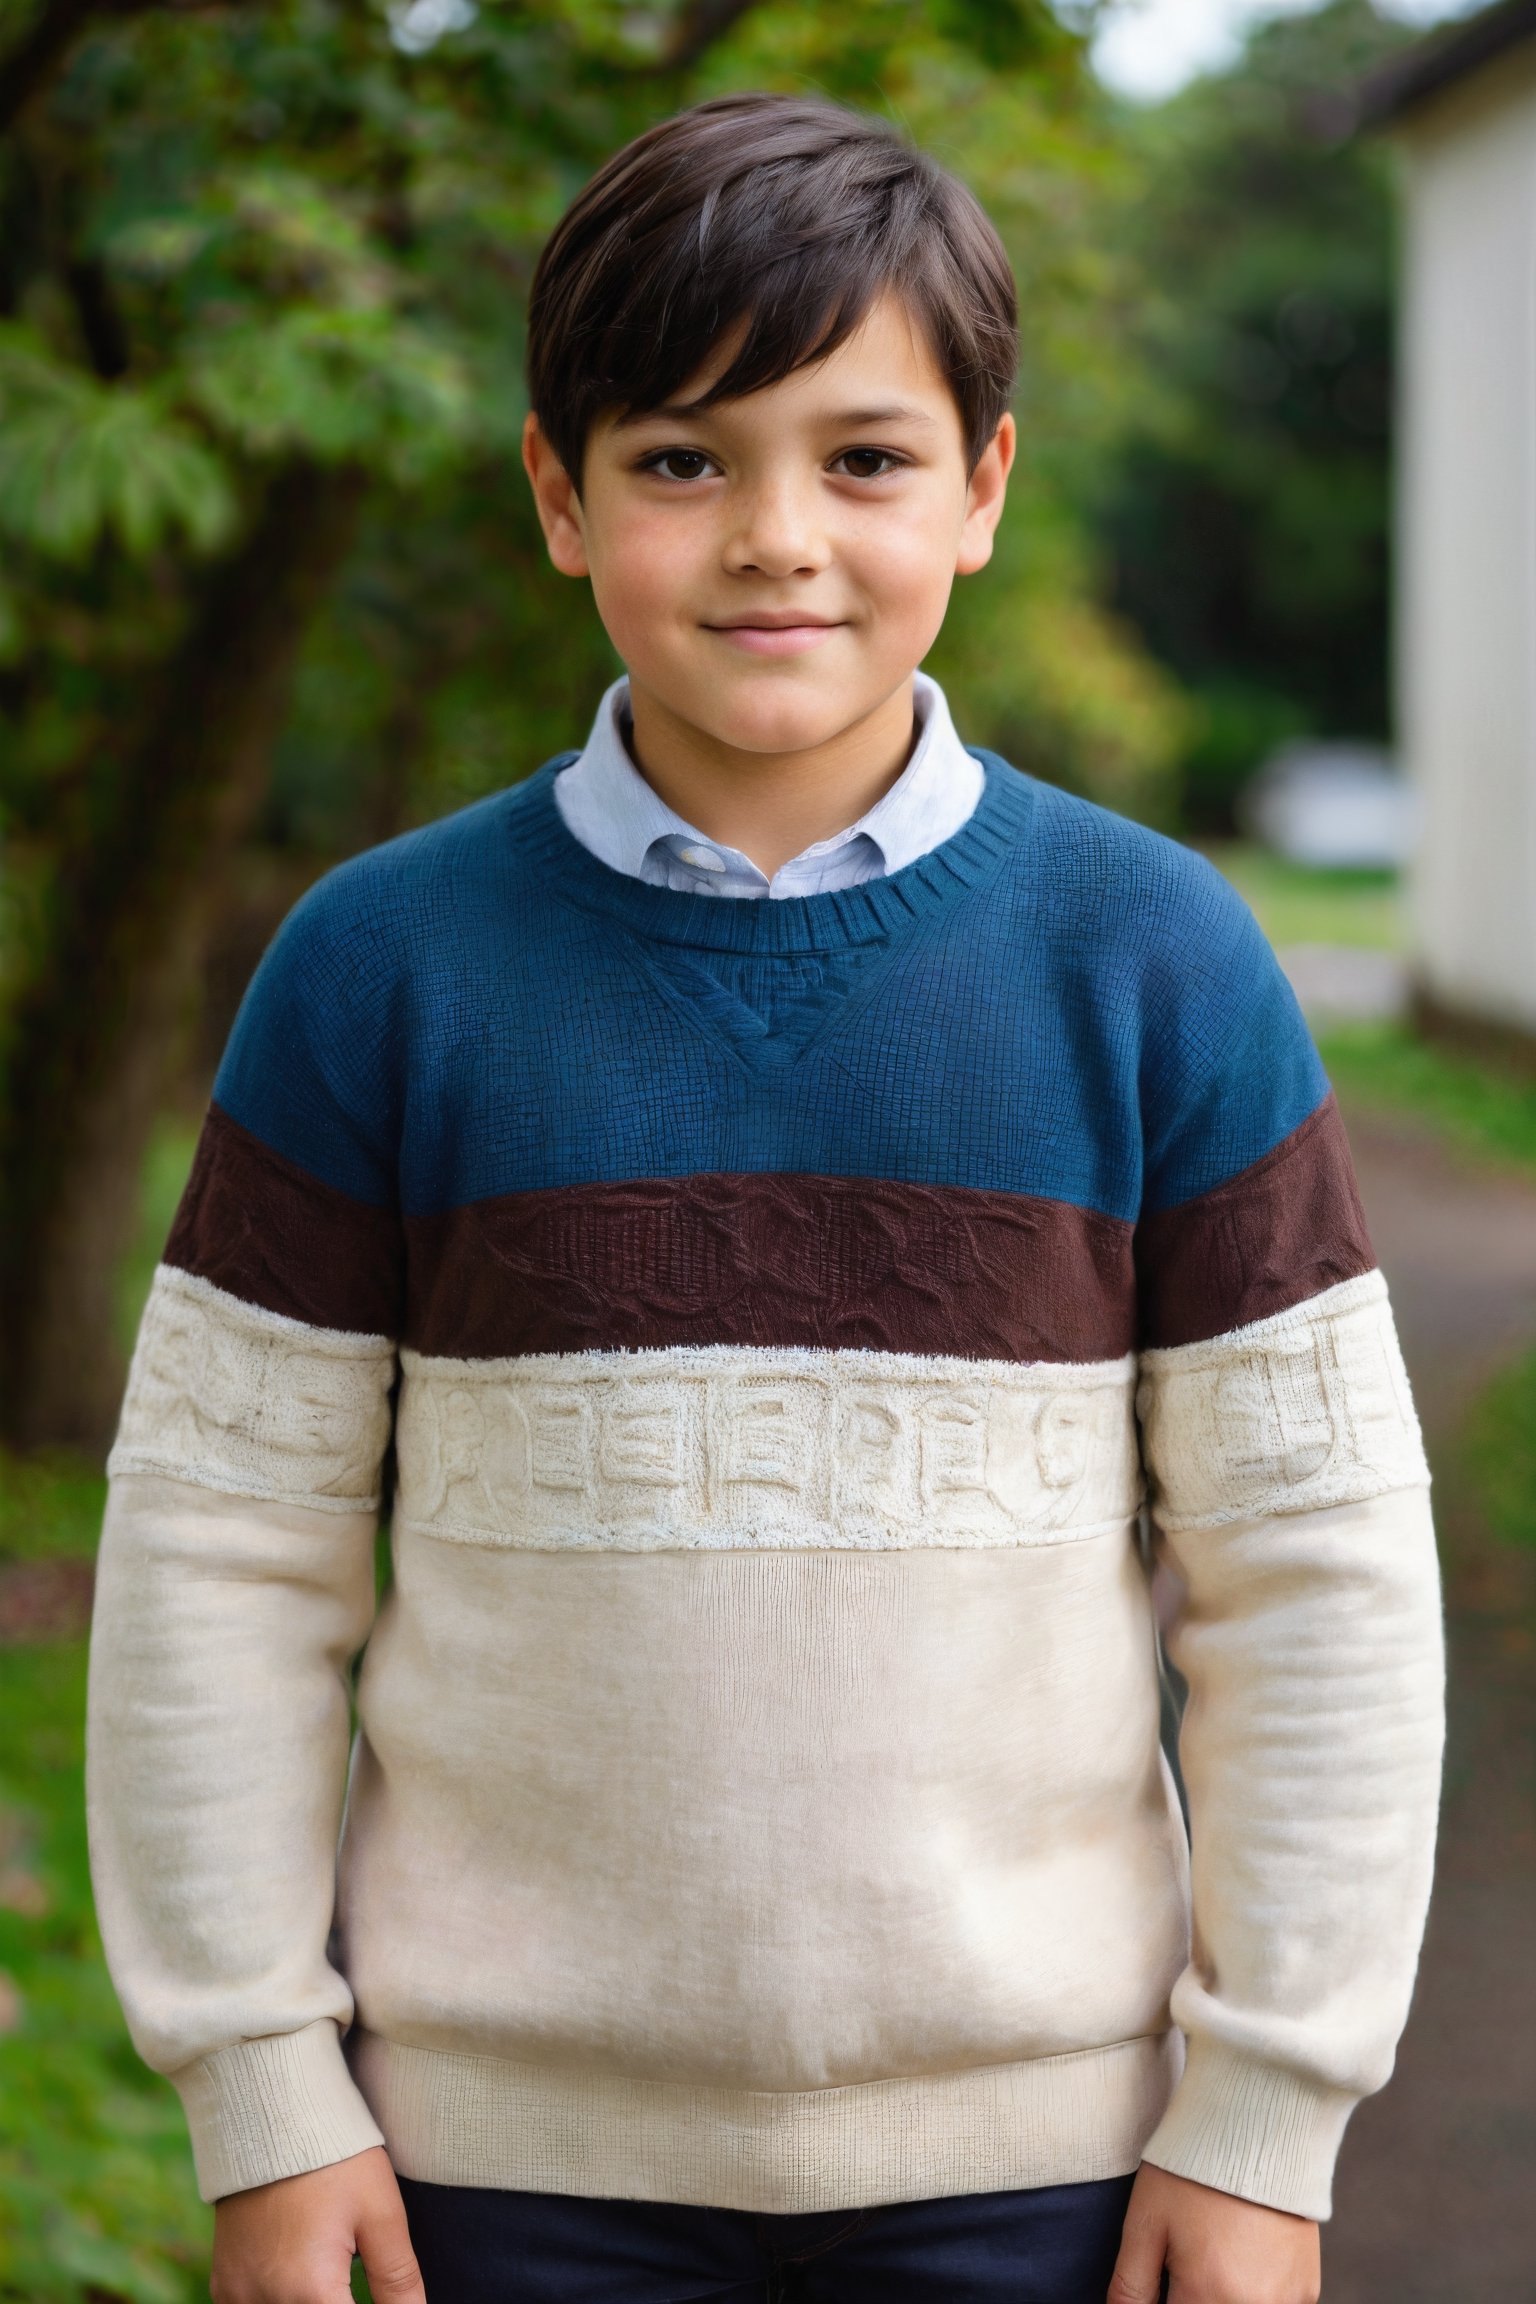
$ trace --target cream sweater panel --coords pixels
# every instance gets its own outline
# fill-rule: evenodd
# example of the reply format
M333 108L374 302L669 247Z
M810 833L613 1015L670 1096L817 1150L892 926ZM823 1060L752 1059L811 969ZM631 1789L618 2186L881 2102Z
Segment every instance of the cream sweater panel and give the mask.
M453 2178L777 2207L828 2205L1113 2171L1141 2153L1205 2182L1316 2215L1349 2104L1384 2078L1406 2005L1428 1878L1439 1730L1439 1617L1422 1460L1380 1279L1356 1282L1232 1338L1143 1358L1140 1412L1164 1557L1186 1592L1173 1651L1193 1690L1183 1743L1195 1838L1193 1957L1181 1849L1156 1754L1150 1616L1127 1521L1137 1502L1128 1367L1034 1370L856 1354L590 1354L542 1364L418 1363L402 1396L396 1589L368 1652L357 1776L344 1850L340 1968L327 1955L348 1747L347 1665L372 1622L374 1501L394 1359L385 1342L306 1330L167 1271L145 1317L113 1469L92 1667L89 1797L103 1933L137 2045L183 2092L207 2196L340 2158L386 2136L401 2166L431 2175L445 2119L461 2130ZM1177 2091L1164 2049L1169 1991L1191 2055ZM338 2045L355 1987L369 2018L349 2072Z
M1171 2010L1190 2042L1185 2079L1146 2154L1173 2171L1284 2208L1327 2213L1331 2165L1353 2104L1386 2083L1407 2011L1430 1889L1442 1743L1443 1661L1439 1583L1421 1442L1381 1276L1373 1272L1295 1309L1206 1344L1144 1354L1140 1403L1161 1554L1183 1593L1169 1648L1191 1691L1179 1745L1193 1823L1194 1957L1174 1991Z

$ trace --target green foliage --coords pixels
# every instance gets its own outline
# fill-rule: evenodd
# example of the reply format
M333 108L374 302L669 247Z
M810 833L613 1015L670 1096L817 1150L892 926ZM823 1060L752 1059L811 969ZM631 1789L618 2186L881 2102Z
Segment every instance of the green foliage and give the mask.
M298 309L229 329L198 353L188 384L193 403L229 438L254 457L304 452L323 462L362 461L407 484L452 455L469 429L471 394L461 361L442 342L383 311Z
M1170 827L1177 812L1176 762L1187 716L1181 695L1129 626L1109 615L1095 597L1079 539L1048 498L1033 505L1034 518L1005 526L998 539L995 568L960 588L928 667L946 684L968 739L994 747L1022 768L1143 821Z
M163 389L108 386L51 356L35 332L0 323L0 531L39 553L77 565L109 538L137 560L180 538L197 553L210 551L229 536L236 511L228 475L215 452L173 413Z
M1381 735L1388 726L1387 674L1393 190L1388 155L1377 141L1354 135L1349 94L1367 68L1410 35L1362 0L1334 0L1315 12L1273 20L1254 32L1238 65L1125 125L1141 167L1136 199L1125 212L1120 238L1143 283L1133 325L1133 360L1142 402L1090 489L1097 529L1117 571L1117 602L1195 699L1182 759L1186 814L1197 830L1230 830L1233 795L1273 744L1298 733Z
M22 653L26 642L26 629L21 599L15 590L0 580L0 670L16 662Z
M68 1457L17 1459L0 1455L0 1562L89 1557L95 1553L104 1494L100 1472Z
M169 1117L160 1124L149 1146L141 1178L139 1223L135 1239L119 1273L117 1325L125 1352L131 1348L150 1287L192 1164L199 1130L185 1119ZM4 1550L3 1519L0 1515L0 1550Z
M0 2297L22 2304L189 2304L205 2293L209 2216L196 2198L179 2105L169 2087L146 2073L131 2050L103 1963L92 1917L83 1822L82 1745L85 1663L83 1642L8 1653L0 1680L0 1968L7 1985L0 2011ZM72 1494L58 1508L61 1521L74 1521L80 1499Z
M1536 1549L1536 1352L1523 1357L1493 1380L1474 1406L1460 1439L1464 1475L1492 1531L1505 1542Z
M1316 717L1297 694L1230 670L1213 660L1209 667L1192 673L1187 717L1188 739L1179 767L1183 817L1188 826L1204 832L1229 830L1237 796L1257 766L1285 743L1309 733Z
M9 1980L11 2029L0 2040L0 2296L32 2304L188 2304L205 2293L209 2217L195 2195L179 2106L170 2088L145 2072L130 2048L103 1964L91 1914L82 1811L83 1644L9 1653L0 1690L0 1823L9 1894L0 1910L0 1964Z

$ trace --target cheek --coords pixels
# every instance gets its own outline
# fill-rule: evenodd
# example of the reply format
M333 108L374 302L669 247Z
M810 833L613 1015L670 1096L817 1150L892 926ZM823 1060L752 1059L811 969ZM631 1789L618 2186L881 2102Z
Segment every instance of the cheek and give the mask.
M926 631L930 640L942 620L952 586L958 539L947 516L936 517L928 510L916 510L910 519L871 521L848 538L844 562L893 635Z
M705 551L699 537L682 521L665 517L632 516L602 524L600 546L590 557L593 597L603 622L620 653L626 655L673 619L695 587Z

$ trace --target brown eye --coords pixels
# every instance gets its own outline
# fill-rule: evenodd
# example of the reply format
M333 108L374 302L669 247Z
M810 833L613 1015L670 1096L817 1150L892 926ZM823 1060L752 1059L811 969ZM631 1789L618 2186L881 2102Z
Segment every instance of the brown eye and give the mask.
M663 452L652 460L650 468L659 472L670 479L685 481L697 479L708 469L709 460L702 452L677 449Z

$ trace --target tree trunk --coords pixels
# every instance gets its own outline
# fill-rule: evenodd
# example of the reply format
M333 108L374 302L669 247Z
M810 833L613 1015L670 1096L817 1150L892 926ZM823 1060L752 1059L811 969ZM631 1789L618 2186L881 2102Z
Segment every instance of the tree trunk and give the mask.
M18 1447L67 1446L99 1452L111 1437L123 1374L115 1330L115 1277L136 1225L139 1177L223 866L260 804L303 636L349 545L364 489L361 473L304 465L280 472L242 546L207 578L200 607L168 670L143 734L126 753L86 842L62 863L46 954L20 1001L11 1042L0 1166L0 1436Z

